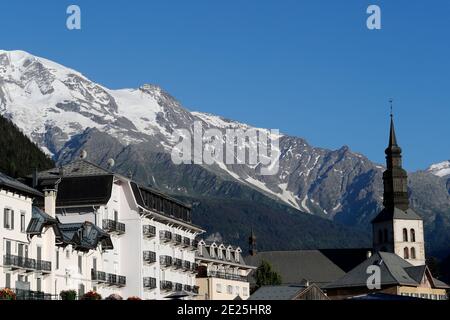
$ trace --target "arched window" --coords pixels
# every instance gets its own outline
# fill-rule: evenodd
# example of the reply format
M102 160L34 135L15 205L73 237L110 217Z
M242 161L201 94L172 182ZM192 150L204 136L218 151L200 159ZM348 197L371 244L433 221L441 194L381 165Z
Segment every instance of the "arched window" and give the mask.
M388 233L387 229L384 229L384 241L385 243L388 242Z
M410 229L410 240L411 242L415 242L415 231L414 229Z
M379 243L383 243L383 235L382 230L379 230L378 233L378 241Z
M404 228L403 231L403 242L408 242L408 232L406 228Z
M404 259L409 259L409 250L406 246L404 249Z
M412 252L410 253L411 259L416 259L416 254L415 249L413 246L410 251Z

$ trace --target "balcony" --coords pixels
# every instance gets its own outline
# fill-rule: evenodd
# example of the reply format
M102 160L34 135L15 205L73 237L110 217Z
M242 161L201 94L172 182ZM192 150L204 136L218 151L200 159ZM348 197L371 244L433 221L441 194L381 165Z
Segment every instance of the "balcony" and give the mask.
M127 277L114 274L111 274L107 273L106 276L106 284L110 286L123 287L126 285L126 278Z
M156 278L150 277L144 277L143 280L143 284L144 290L151 290L156 288Z
M25 272L38 272L47 274L51 272L51 262L47 261L33 259L19 256L11 255L4 255L3 264L5 267L9 267L12 271L16 270Z
M98 283L98 284L107 282L106 281L106 273L101 271L96 271L98 270L91 269L91 277L92 281Z
M196 294L200 293L199 292L199 287L197 286L193 286L192 288L192 292Z
M191 271L191 262L187 261L183 261L183 270L187 272L190 271Z
M183 236L182 238L182 236L178 234L174 234L173 240L176 246L177 245L181 245L182 243Z
M156 262L156 253L151 251L144 251L143 254L143 259L144 263L148 264L152 264Z
M162 268L168 268L172 266L172 257L170 256L160 256L160 264Z
M35 291L19 289L12 289L16 295L16 300L57 300L59 299L59 295L55 295L49 294L39 291Z
M166 291L172 291L174 286L172 282L170 281L161 281L160 284L160 289Z
M175 291L182 291L183 289L183 285L180 283L175 283Z
M165 243L172 241L172 233L168 231L160 231L160 240Z
M154 238L156 235L156 228L154 226L148 225L144 225L143 228L143 236L148 239Z
M186 248L190 247L191 243L191 242L190 238L186 237L183 237L183 244L182 242L183 248Z
M194 274L197 274L198 270L197 271L198 267L198 264L197 263L193 263L192 262L191 267L190 271Z
M173 265L175 269L179 269L182 268L183 264L183 260L176 258L173 261Z
M183 287L184 291L191 292L192 290L192 286L188 285L184 285Z
M198 246L198 240L194 240L196 239L192 240L191 245L191 251L196 251Z
M36 262L36 271L45 274L51 273L51 262L48 261L38 260Z
M245 276L238 275L226 273L227 272L216 272L210 271L207 273L207 277L219 278L224 279L237 281L248 282L248 278Z
M108 219L104 219L103 222L103 230L104 230L109 233L120 235L125 233L125 224L117 221Z

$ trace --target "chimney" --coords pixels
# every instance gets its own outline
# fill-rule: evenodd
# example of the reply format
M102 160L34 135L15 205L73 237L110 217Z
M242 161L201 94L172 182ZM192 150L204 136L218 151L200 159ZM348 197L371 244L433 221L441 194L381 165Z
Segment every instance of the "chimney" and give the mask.
M367 250L366 257L368 259L372 256L372 252L369 250L368 252Z
M46 213L53 217L56 217L56 202L57 190L55 189L47 189L45 190L44 191L44 209Z

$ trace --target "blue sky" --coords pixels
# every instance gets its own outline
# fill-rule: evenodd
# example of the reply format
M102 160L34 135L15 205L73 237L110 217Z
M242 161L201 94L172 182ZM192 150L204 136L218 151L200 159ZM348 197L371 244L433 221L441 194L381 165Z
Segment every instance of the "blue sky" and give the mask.
M32 1L2 1L0 8L0 49L20 49L55 61L78 70L93 80L111 88L137 87L145 83L159 84L178 99L189 109L213 113L261 127L277 128L286 133L303 137L313 145L334 149L345 145L377 162L384 162L384 150L388 136L388 99L393 97L398 139L404 151L406 169L413 170L425 168L430 164L450 158L449 122L450 118L450 40L449 0L424 1L298 0L239 0L216 1L209 0L119 1L86 0ZM71 4L79 5L82 12L82 29L77 31L66 30L66 7ZM366 29L366 8L371 4L380 5L382 12L382 30Z

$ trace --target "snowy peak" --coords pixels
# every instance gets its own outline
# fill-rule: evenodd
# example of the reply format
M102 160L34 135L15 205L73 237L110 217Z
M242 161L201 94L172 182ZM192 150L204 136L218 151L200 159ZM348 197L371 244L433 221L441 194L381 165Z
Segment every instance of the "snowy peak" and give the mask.
M446 160L448 161L443 161L443 162L431 165L427 170L429 172L437 176L442 177L449 176L450 174L450 160Z

